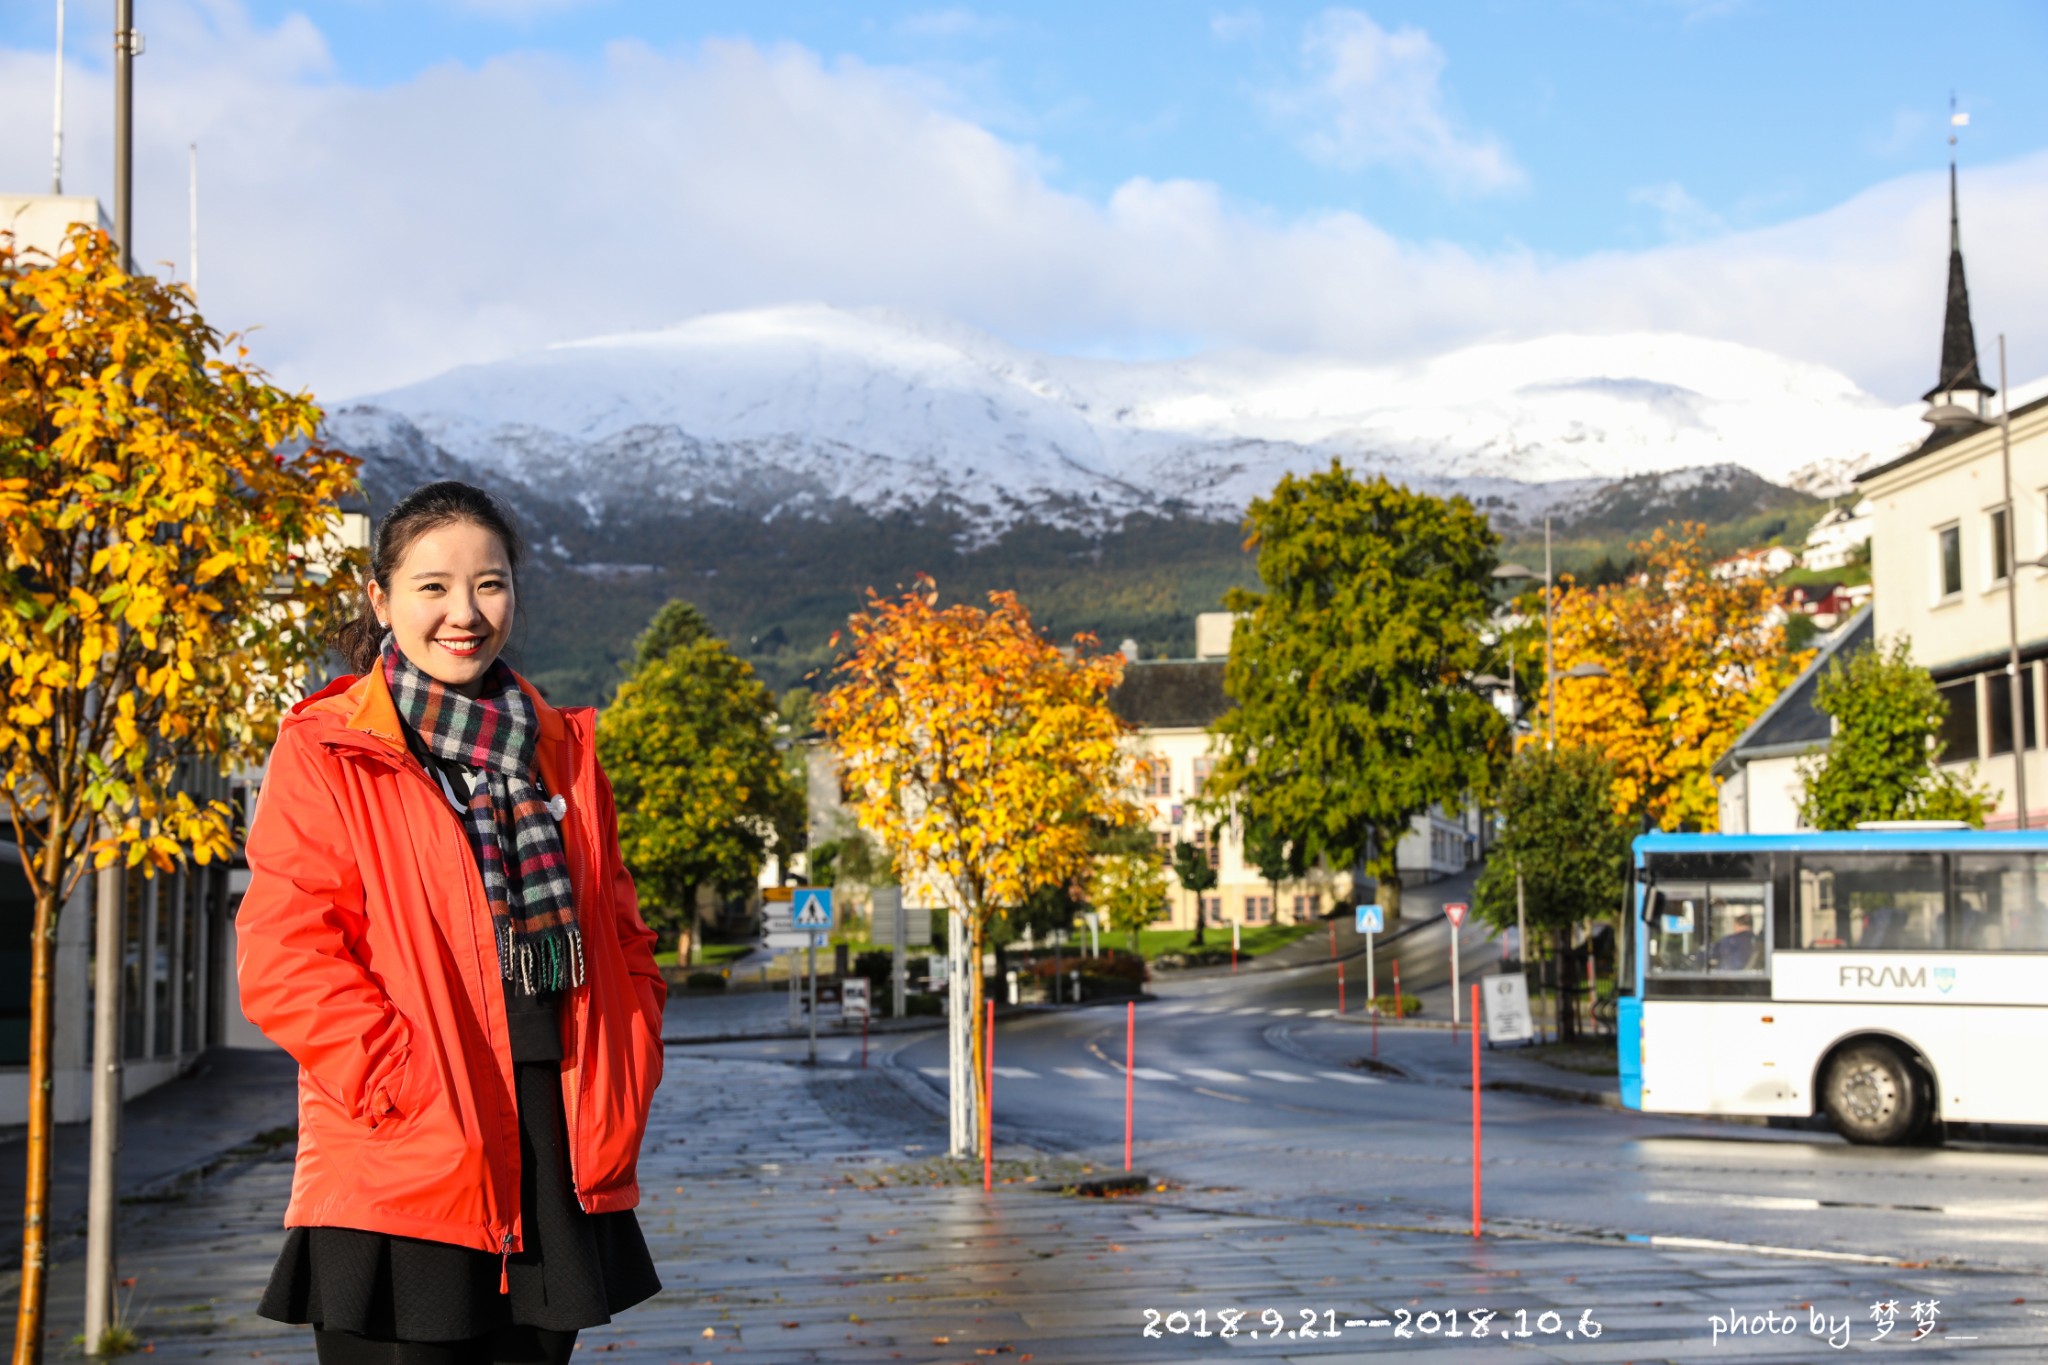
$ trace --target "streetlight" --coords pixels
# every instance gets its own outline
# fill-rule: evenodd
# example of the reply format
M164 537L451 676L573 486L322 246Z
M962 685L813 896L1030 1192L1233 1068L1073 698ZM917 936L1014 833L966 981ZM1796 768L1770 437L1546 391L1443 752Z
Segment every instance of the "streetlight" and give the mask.
M2004 490L2005 558L2011 563L2006 575L2008 632L2008 696L2015 768L2016 829L2025 830L2028 826L2028 805L2025 771L2025 738L2023 692L2017 620L2017 571L2022 567L2046 567L2041 560L2022 562L2017 560L2017 521L2012 492L2009 407L2005 335L1999 335L2001 453Z
M1555 749L1556 677L1553 664L1554 648L1554 634L1552 604L1554 583L1551 544L1551 519L1547 514L1544 519L1545 562L1542 577L1544 588L1545 668L1548 719L1546 727L1546 749ZM1536 577L1533 571L1517 563L1496 567L1492 576L1498 580L1526 580Z

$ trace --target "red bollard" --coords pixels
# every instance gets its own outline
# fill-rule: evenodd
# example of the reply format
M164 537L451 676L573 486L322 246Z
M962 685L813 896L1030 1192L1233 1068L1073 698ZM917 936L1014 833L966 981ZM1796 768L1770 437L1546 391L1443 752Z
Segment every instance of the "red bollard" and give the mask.
M1479 985L1471 986L1471 1005L1474 1021L1471 1031L1473 1184L1472 1189L1472 1235L1475 1239L1481 1236L1482 1217L1481 1204L1482 1134L1481 1111L1481 1056L1479 1030L1477 1022L1481 1006Z
M1127 1002L1126 1094L1126 1116L1124 1143L1124 1168L1128 1173L1133 1167L1133 1129L1135 1010L1135 1002Z
M984 1192L992 1191L993 1139L993 1052L995 1013L995 1003L992 999L987 1002L987 1024L984 1054Z
M1337 980L1339 1000L1338 1015L1345 1014L1345 981L1343 964L1339 962L1337 972Z

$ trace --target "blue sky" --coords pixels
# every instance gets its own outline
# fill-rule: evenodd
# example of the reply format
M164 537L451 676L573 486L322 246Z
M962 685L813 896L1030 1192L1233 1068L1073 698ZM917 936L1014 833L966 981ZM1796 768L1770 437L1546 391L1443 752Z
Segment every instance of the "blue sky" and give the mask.
M1274 107L1275 94L1306 79L1305 35L1327 5L1224 6L1139 0L999 6L869 5L750 0L740 3L354 0L305 6L262 0L251 11L271 19L304 12L327 34L340 79L377 85L404 82L445 61L476 65L507 52L541 49L593 60L620 38L681 50L706 38L741 37L925 73L961 113L1046 155L1052 184L1098 199L1132 176L1212 180L1234 197L1289 216L1336 208L1360 212L1399 235L1573 255L1792 219L1840 202L1876 181L1941 161L1951 92L1971 117L1966 155L1988 163L2042 147L2048 127L2048 4L1980 3L1661 0L1480 0L1370 5L1365 12L1384 31L1421 30L1442 57L1442 106L1464 138L1496 141L1521 177L1494 187L1451 181L1427 164L1323 161L1301 151L1295 122ZM28 27L21 6L11 6L10 38Z
M1984 324L2028 336L2048 294L2034 239L2048 182L2048 7L2040 4L1595 0L1239 6L1128 0L1001 6L513 0L144 0L137 236L153 259L182 259L184 144L201 143L214 295L262 324L279 371L353 390L576 334L656 325L705 310L805 300L939 312L1026 344L1123 355L1222 345L1396 356L1548 330L1679 329L1834 364L1889 402L1918 383L1940 290L1940 192L1950 90L1972 119L1964 133L1965 231ZM0 14L0 187L39 188L46 177L51 0L13 0ZM71 2L72 187L105 194L105 0Z

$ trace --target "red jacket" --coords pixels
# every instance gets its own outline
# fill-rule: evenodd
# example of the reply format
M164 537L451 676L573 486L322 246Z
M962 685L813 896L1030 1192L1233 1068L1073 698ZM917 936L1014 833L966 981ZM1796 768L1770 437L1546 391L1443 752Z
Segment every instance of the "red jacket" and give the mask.
M343 679L292 709L272 753L247 847L252 879L236 917L240 995L247 1018L300 1062L298 1157L285 1226L346 1226L504 1253L521 1250L519 1133L504 991L487 903L459 817L437 782L409 752L380 669L360 679ZM539 712L538 766L544 789L567 800L562 830L585 957L585 984L569 991L562 1016L562 1085L572 1178L581 1207L594 1214L637 1205L636 1165L650 1101L662 1075L661 1024L666 991L619 847L612 793L595 759L593 710L555 710L527 689Z

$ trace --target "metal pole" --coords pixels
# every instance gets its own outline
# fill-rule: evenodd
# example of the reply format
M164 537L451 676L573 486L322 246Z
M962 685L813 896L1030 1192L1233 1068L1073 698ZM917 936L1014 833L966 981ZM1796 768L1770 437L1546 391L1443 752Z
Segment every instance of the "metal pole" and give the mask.
M1547 702L1546 750L1554 749L1556 734L1556 679L1554 666L1553 573L1550 517L1546 515L1544 525L1545 547L1544 600L1545 656L1545 679Z
M810 936L806 951L809 1001L808 1064L816 1065L817 1009L817 988L816 955L818 935L814 933Z
M133 0L115 0L115 237L123 269L133 273L132 222L132 61L137 44L133 27Z
M1525 886L1522 874L1517 867L1516 875L1517 931L1517 957L1522 970L1526 973L1528 968L1528 944L1526 928Z
M1461 1015L1458 987L1459 981L1459 925L1452 921L1450 937L1450 967L1453 1034L1455 1038Z
M53 130L52 195L62 195L64 80L65 54L64 28L65 24L65 0L57 0L55 49L56 53Z
M105 1332L115 1324L117 1184L123 1080L122 1041L123 954L126 869L117 866L98 870L96 880L94 1044L85 1313L86 1351L95 1355Z
M1480 1015L1480 987L1475 983L1471 988L1471 1002L1474 1024L1471 1035L1472 1157L1472 1236L1476 1239L1481 1236L1482 1220L1481 1200L1482 1144L1481 1056L1478 1022Z
M2009 647L2008 678L2010 721L2015 768L2016 829L2028 829L2028 805L2025 768L2026 739L2024 721L2024 694L2017 623L2018 529L2015 504L2013 500L2005 335L1999 334L1999 348L2001 419L2000 423L2006 533L2006 563L2000 566L2006 574Z

